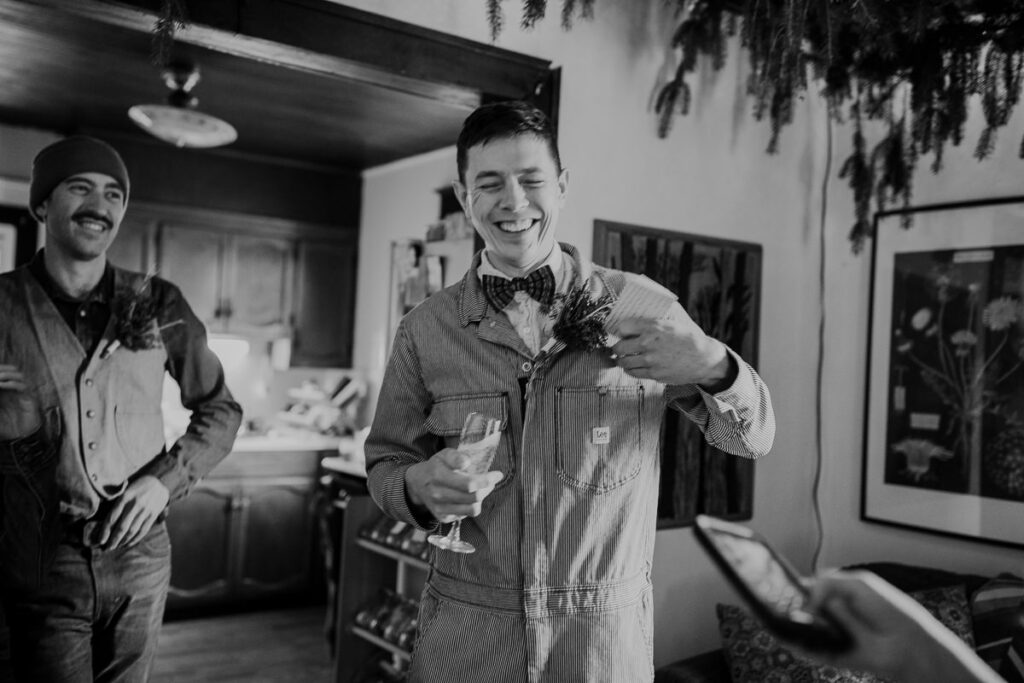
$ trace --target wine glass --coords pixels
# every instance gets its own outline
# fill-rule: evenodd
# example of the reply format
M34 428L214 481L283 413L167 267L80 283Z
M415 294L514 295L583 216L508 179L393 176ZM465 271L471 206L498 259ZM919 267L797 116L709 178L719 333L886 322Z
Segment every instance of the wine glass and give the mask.
M469 474L485 474L489 469L499 444L502 420L477 412L472 412L467 415L461 434L458 450L468 457L460 471ZM470 543L460 539L461 518L453 522L448 535L434 534L428 537L428 542L441 549L462 553L473 553L477 549Z

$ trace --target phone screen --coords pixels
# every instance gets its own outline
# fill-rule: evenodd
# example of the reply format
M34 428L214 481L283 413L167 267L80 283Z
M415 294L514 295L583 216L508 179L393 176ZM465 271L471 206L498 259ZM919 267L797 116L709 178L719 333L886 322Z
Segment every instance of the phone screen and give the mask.
M756 533L742 526L698 514L694 528L698 538L719 566L769 628L777 633L814 649L841 650L849 645L849 636L825 615L813 614L807 611L808 594L796 572Z
M747 585L764 599L775 605L785 596L787 609L779 609L788 613L804 607L805 602L802 591L792 578L764 544L754 539L733 535L727 532L716 531L710 536L723 556Z

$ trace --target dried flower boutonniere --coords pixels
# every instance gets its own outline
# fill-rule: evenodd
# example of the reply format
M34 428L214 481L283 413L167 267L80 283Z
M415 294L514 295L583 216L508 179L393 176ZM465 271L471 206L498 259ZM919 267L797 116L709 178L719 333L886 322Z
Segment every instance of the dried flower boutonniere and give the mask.
M555 321L552 328L553 338L563 343L567 348L591 351L607 346L607 334L604 328L604 323L614 302L613 296L606 294L593 298L585 286L576 286L565 294L557 295L549 315Z
M100 357L104 360L120 347L133 351L157 348L161 343L160 332L175 325L183 324L183 320L179 319L161 326L157 325L158 303L151 293L150 283L152 275L146 277L136 291L126 287L118 288L111 302L111 312L114 322L115 338L105 347Z

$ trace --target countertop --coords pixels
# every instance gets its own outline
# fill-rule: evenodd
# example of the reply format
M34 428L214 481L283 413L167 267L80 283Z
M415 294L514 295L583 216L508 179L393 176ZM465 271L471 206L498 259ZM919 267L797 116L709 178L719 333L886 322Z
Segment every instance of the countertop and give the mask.
M343 438L323 435L310 434L308 435L249 435L239 436L235 441L232 452L260 452L308 450L337 452Z
M340 457L335 456L333 457L325 457L321 462L322 467L328 470L345 474L361 478L366 478L365 462L361 461L355 461Z

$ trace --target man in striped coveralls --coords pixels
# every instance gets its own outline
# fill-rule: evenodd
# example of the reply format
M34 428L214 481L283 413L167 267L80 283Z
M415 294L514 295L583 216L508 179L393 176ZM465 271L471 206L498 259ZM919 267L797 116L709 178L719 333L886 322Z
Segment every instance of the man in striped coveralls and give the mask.
M430 297L405 317L398 328L366 448L369 492L389 516L430 530L463 516L462 537L478 549L471 555L436 551L421 602L419 629L409 680L417 682L498 682L649 681L653 679L651 581L659 470L659 430L666 405L682 411L702 429L708 442L728 452L754 459L771 449L775 426L768 390L752 369L724 344L705 335L678 303L657 320L626 319L613 330L621 338L608 349L585 350L552 338L551 296L583 287L592 297L617 296L633 275L586 263L572 246L556 242L555 231L568 183L547 116L527 103L508 102L482 106L467 118L457 144L458 180L453 186L464 210L485 244L462 281ZM464 418L472 410L498 415L505 426L490 474L469 475L459 472L461 455L455 450Z

